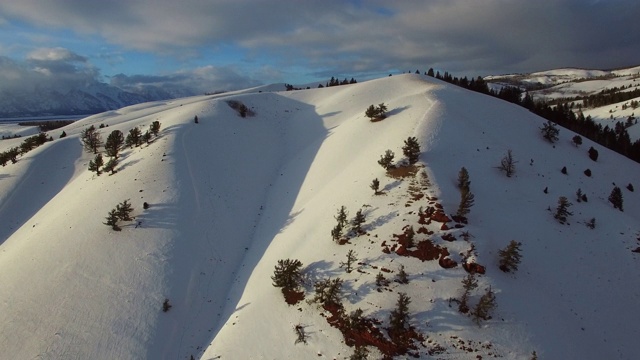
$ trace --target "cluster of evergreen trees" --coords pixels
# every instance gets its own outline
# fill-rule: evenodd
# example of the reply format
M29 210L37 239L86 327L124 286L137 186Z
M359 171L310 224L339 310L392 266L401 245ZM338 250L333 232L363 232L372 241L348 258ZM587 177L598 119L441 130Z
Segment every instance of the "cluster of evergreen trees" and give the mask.
M97 151L103 144L101 135L93 124L81 132L81 140L86 151L95 154L94 159L89 162L89 170L95 172L99 176L102 171L108 171L115 174L120 152L125 145L131 148L150 142L153 136L157 137L160 130L161 125L159 121L154 121L148 130L143 135L139 127L131 128L126 138L121 130L114 130L108 135L106 143L104 145L106 155L111 158L105 163L101 153Z
M432 68L426 75L432 76L444 81L478 92L496 97L524 107L536 114L552 122L588 138L635 161L640 163L640 140L631 143L629 135L624 126L612 128L599 124L592 120L590 116L585 117L580 111L577 116L568 103L560 104L554 104L544 101L536 101L528 94L522 95L523 91L516 87L504 87L497 91L490 89L485 81L480 77L469 80L465 77L461 79L453 76L446 72L442 76L438 71L435 75ZM640 90L636 90L624 92L607 90L596 95L582 98L585 106L601 106L630 99L640 96Z
M18 155L23 155L35 148L49 141L53 141L53 138L48 136L46 133L42 132L37 135L32 136L24 140L19 147L13 147L6 151L0 153L0 165L5 166L9 161L14 164L18 161L17 159Z

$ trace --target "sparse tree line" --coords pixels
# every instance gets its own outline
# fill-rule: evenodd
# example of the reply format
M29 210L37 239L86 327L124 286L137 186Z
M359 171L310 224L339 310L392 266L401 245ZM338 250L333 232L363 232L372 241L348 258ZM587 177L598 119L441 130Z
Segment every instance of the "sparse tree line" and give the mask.
M431 68L428 74L444 81L478 92L493 96L508 101L526 108L537 115L542 117L555 124L562 126L635 161L640 163L640 139L632 143L625 126L617 126L613 128L596 123L590 116L585 117L581 112L575 113L568 104L553 104L543 101L536 101L527 93L522 97L523 91L516 87L504 87L497 91L489 88L481 77L470 81L465 77L461 79L450 75L446 71L443 77L439 72L434 74ZM601 106L613 102L619 102L640 96L640 90L617 92L606 89L603 93L582 98L585 106Z
M113 174L117 172L116 169L119 162L120 152L125 146L130 148L137 147L145 143L149 144L153 137L157 137L160 131L161 123L157 120L152 122L148 130L143 135L141 130L137 126L131 129L125 137L121 130L113 130L108 136L104 144L105 154L110 157L106 164L99 150L103 145L102 137L93 124L81 132L81 139L84 148L87 152L95 154L94 159L89 162L88 169L93 172L98 176L103 172L109 172Z
M49 141L53 141L53 138L49 136L44 132L42 132L37 135L32 136L23 140L19 147L13 147L6 151L0 153L0 164L5 167L8 162L15 164L18 160L18 155L24 156L28 152Z

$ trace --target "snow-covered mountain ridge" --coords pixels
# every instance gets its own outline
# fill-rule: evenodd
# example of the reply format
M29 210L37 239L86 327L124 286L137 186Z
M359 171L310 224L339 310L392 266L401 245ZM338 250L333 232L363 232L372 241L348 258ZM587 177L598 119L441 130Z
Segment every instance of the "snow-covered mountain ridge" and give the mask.
M289 307L270 279L278 259L298 259L305 265L307 300L313 297L313 280L341 277L345 283L341 300L348 313L360 307L366 316L378 319L383 334L399 292L411 296L409 324L426 337L414 350L420 358L459 358L496 357L526 359L535 351L541 358L630 359L637 357L638 318L632 310L640 298L640 280L635 274L638 258L638 194L624 188L640 177L639 165L587 140L580 148L571 144L572 133L561 129L559 142L549 144L538 131L544 121L521 108L426 77L412 74L385 78L345 86L287 92L231 93L141 104L88 117L62 129L68 134L29 152L16 163L0 168L0 277L0 347L13 358L177 359L348 358L352 352L337 329L330 326L316 305L303 302ZM460 197L455 180L461 167L468 168L475 201L465 227L445 229L437 221L423 227L433 234L417 233L416 238L447 248L457 267L445 270L438 263L382 252L408 224L419 229L418 209L440 204L448 215L455 213ZM83 153L78 134L89 125L105 124L103 139L115 128L125 132L138 125L144 132L153 120L162 122L161 135L150 144L124 151L117 174L97 176L86 169L92 154ZM473 243L476 261L487 269L471 299L474 304L487 286L496 292L498 306L491 319L478 326L448 301L460 297L465 273L460 264ZM414 200L420 177L390 178L376 161L389 148L401 159L403 140L415 135L421 147L420 162L432 185L419 188L423 196ZM337 208L344 205L352 217L359 208L366 214L365 233L341 246L332 241L330 234ZM505 274L497 268L497 252L513 239L523 243L523 260L516 274ZM103 224L107 212L124 199L132 199L135 219L117 233ZM379 290L374 280L383 267L392 271L384 274L391 281L403 263L411 281L406 285L393 282ZM568 226L557 223L552 213L561 195L574 202ZM371 122L363 115L367 106L384 102L390 113L384 121ZM496 168L509 148L517 160L515 176L508 178ZM624 212L616 211L607 200L614 183L623 188ZM225 101L233 99L245 103L256 115L242 119ZM349 273L339 266L350 249L359 257L357 270ZM294 325L301 324L309 335L308 344L295 344ZM368 184L377 177L386 195L374 195ZM0 141L0 152L20 143L20 139ZM600 150L597 163L586 155L590 145ZM578 188L590 198L587 203L574 200ZM592 231L583 224L595 216L597 225ZM160 309L167 298L173 307L166 313ZM371 347L371 359L382 355ZM446 235L456 237L452 243L441 238Z

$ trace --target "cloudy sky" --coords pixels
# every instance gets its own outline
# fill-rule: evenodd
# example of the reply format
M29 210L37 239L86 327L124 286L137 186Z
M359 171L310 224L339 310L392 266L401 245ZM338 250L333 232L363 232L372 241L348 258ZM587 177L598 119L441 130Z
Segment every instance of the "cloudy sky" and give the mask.
M462 76L470 76L537 71L561 67L576 67L604 69L640 64L640 1L636 0L363 0L138 0L0 0L0 89L58 83L79 84L99 81L124 87L148 84L189 87L197 91L239 88L271 82L303 83L325 81L332 76L365 79L386 74L419 69L424 72L430 67Z

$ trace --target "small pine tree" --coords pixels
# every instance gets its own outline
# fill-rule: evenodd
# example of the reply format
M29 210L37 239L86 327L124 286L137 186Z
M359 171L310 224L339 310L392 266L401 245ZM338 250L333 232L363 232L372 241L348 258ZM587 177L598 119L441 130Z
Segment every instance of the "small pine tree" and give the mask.
M402 284L408 284L409 282L408 275L405 270L405 266L401 264L398 270L397 278L397 282L401 283Z
M282 288L285 291L293 291L297 290L302 282L302 274L301 269L303 265L298 259L283 259L278 261L277 265L275 267L274 274L271 278L273 282L273 286Z
M471 292L478 287L478 282L475 277L475 273L469 273L464 279L463 277L462 283L464 292L460 299L459 311L466 314L469 310L468 302Z
M411 248L415 246L415 232L413 228L413 226L409 226L405 229L404 233L406 241L406 246L407 248Z
M60 136L59 138L65 138L67 135L65 131L63 131Z
M142 135L141 130L137 127L133 127L135 128L130 129L129 133L127 136L125 141L127 146L131 148L139 146L141 143Z
M118 215L118 218L123 221L131 221L132 219L130 215L133 210L132 206L130 205L129 200L125 200L116 206L116 210Z
M591 218L586 224L587 227L591 229L594 229L596 226L596 220L595 218Z
M157 137L161 127L161 123L160 122L156 120L155 122L154 120L150 126L150 132L156 137Z
M566 223L568 215L569 216L574 214L568 210L572 203L570 203L566 197L562 196L558 198L558 205L555 212L554 217L557 220L562 224Z
M469 174L466 168L462 167L459 172L458 175L458 189L470 188L470 185Z
M371 189L374 190L374 195L378 195L380 194L379 190L380 184L379 180L376 177L372 182L370 186Z
M118 221L119 219L118 214L116 209L112 209L108 214L106 221L104 224L112 227L112 229L116 231L120 231L121 229L118 225Z
M581 188L579 188L576 192L577 203L578 202L582 202L583 193L582 192Z
M582 137L579 135L575 135L572 139L573 142L576 147L577 147L582 144Z
M503 249L499 250L498 254L500 258L499 263L499 268L504 272L514 272L518 270L518 264L520 263L521 259L520 249L521 243L514 240L510 240L512 241Z
M334 217L343 228L347 225L347 221L348 213L345 206L341 206L338 210L338 212L336 216Z
M377 111L376 107L372 104L367 108L365 112L365 116L372 120L377 116Z
M102 139L100 134L97 130L93 124L89 127L81 132L81 140L83 144L85 150L94 154L98 154L98 149L102 144Z
M402 147L403 153L408 159L410 164L414 164L418 162L420 153L420 146L418 142L416 137L408 137L404 142L405 145Z
M389 319L389 333L392 339L396 340L400 338L407 328L409 319L409 310L408 306L411 302L410 297L405 293L399 292L397 301L395 309L391 311Z
M543 127L541 128L540 129L544 138L548 140L549 142L553 143L558 140L559 128L558 130L557 125L552 122L548 120L547 123L543 124Z
M626 188L631 192L634 192L634 188L633 184L629 183Z
M378 160L378 164L379 164L386 170L388 170L393 167L393 162L395 154L390 150L386 150L384 155L381 156L380 160Z
M340 242L341 238L342 238L343 226L339 223L331 230L331 234L333 241L338 242Z
M100 168L104 165L104 162L101 154L97 154L94 159L90 161L88 167L89 171L96 172L97 177L98 176L102 173L101 172Z
M346 262L342 262L340 263L340 267L344 267L347 273L351 273L353 269L353 265L357 260L357 255L354 250L350 249L347 254L346 258Z
M150 132L148 131L147 131L142 135L141 139L141 143L143 142L147 144L147 145L151 142L152 136Z
M614 187L608 198L609 202L611 202L614 207L615 208L621 211L623 211L623 196L620 188L616 186L614 186Z
M333 304L339 304L340 302L341 291L342 291L343 280L339 278L331 280L331 279L320 280L314 284L315 296L310 302L317 303L322 305Z
M389 283L389 281L385 278L383 273L381 272L379 272L376 276L376 284L378 287L387 286Z
M106 172L111 172L111 174L115 174L117 172L116 169L116 168L118 164L118 160L115 158L110 158L110 160L104 165L103 170Z
M162 306L162 311L164 312L168 312L172 306L169 302L169 300L167 299L165 299Z
M465 188L461 188L461 197L458 209L456 215L460 217L466 217L469 213L471 208L474 204L474 200L475 196L471 192L468 187L463 187Z
M199 122L199 120L197 114L194 118L194 121L197 125Z
M568 174L566 166L565 166L561 169L561 173L565 175L566 175Z
M351 222L352 229L351 229L356 235L357 236L364 233L362 226L365 222L366 220L365 216L362 211L362 209L359 209L354 217Z
M481 320L486 320L490 319L490 314L497 305L496 301L495 294L489 287L482 296L472 313L475 322L479 325Z
M105 150L107 155L113 158L118 159L119 153L123 146L125 141L124 134L119 130L113 130L108 136L105 145Z
M514 174L515 170L515 164L518 162L514 160L512 153L512 150L509 149L506 155L502 158L500 166L498 168L502 171L504 171L507 177L511 177Z

